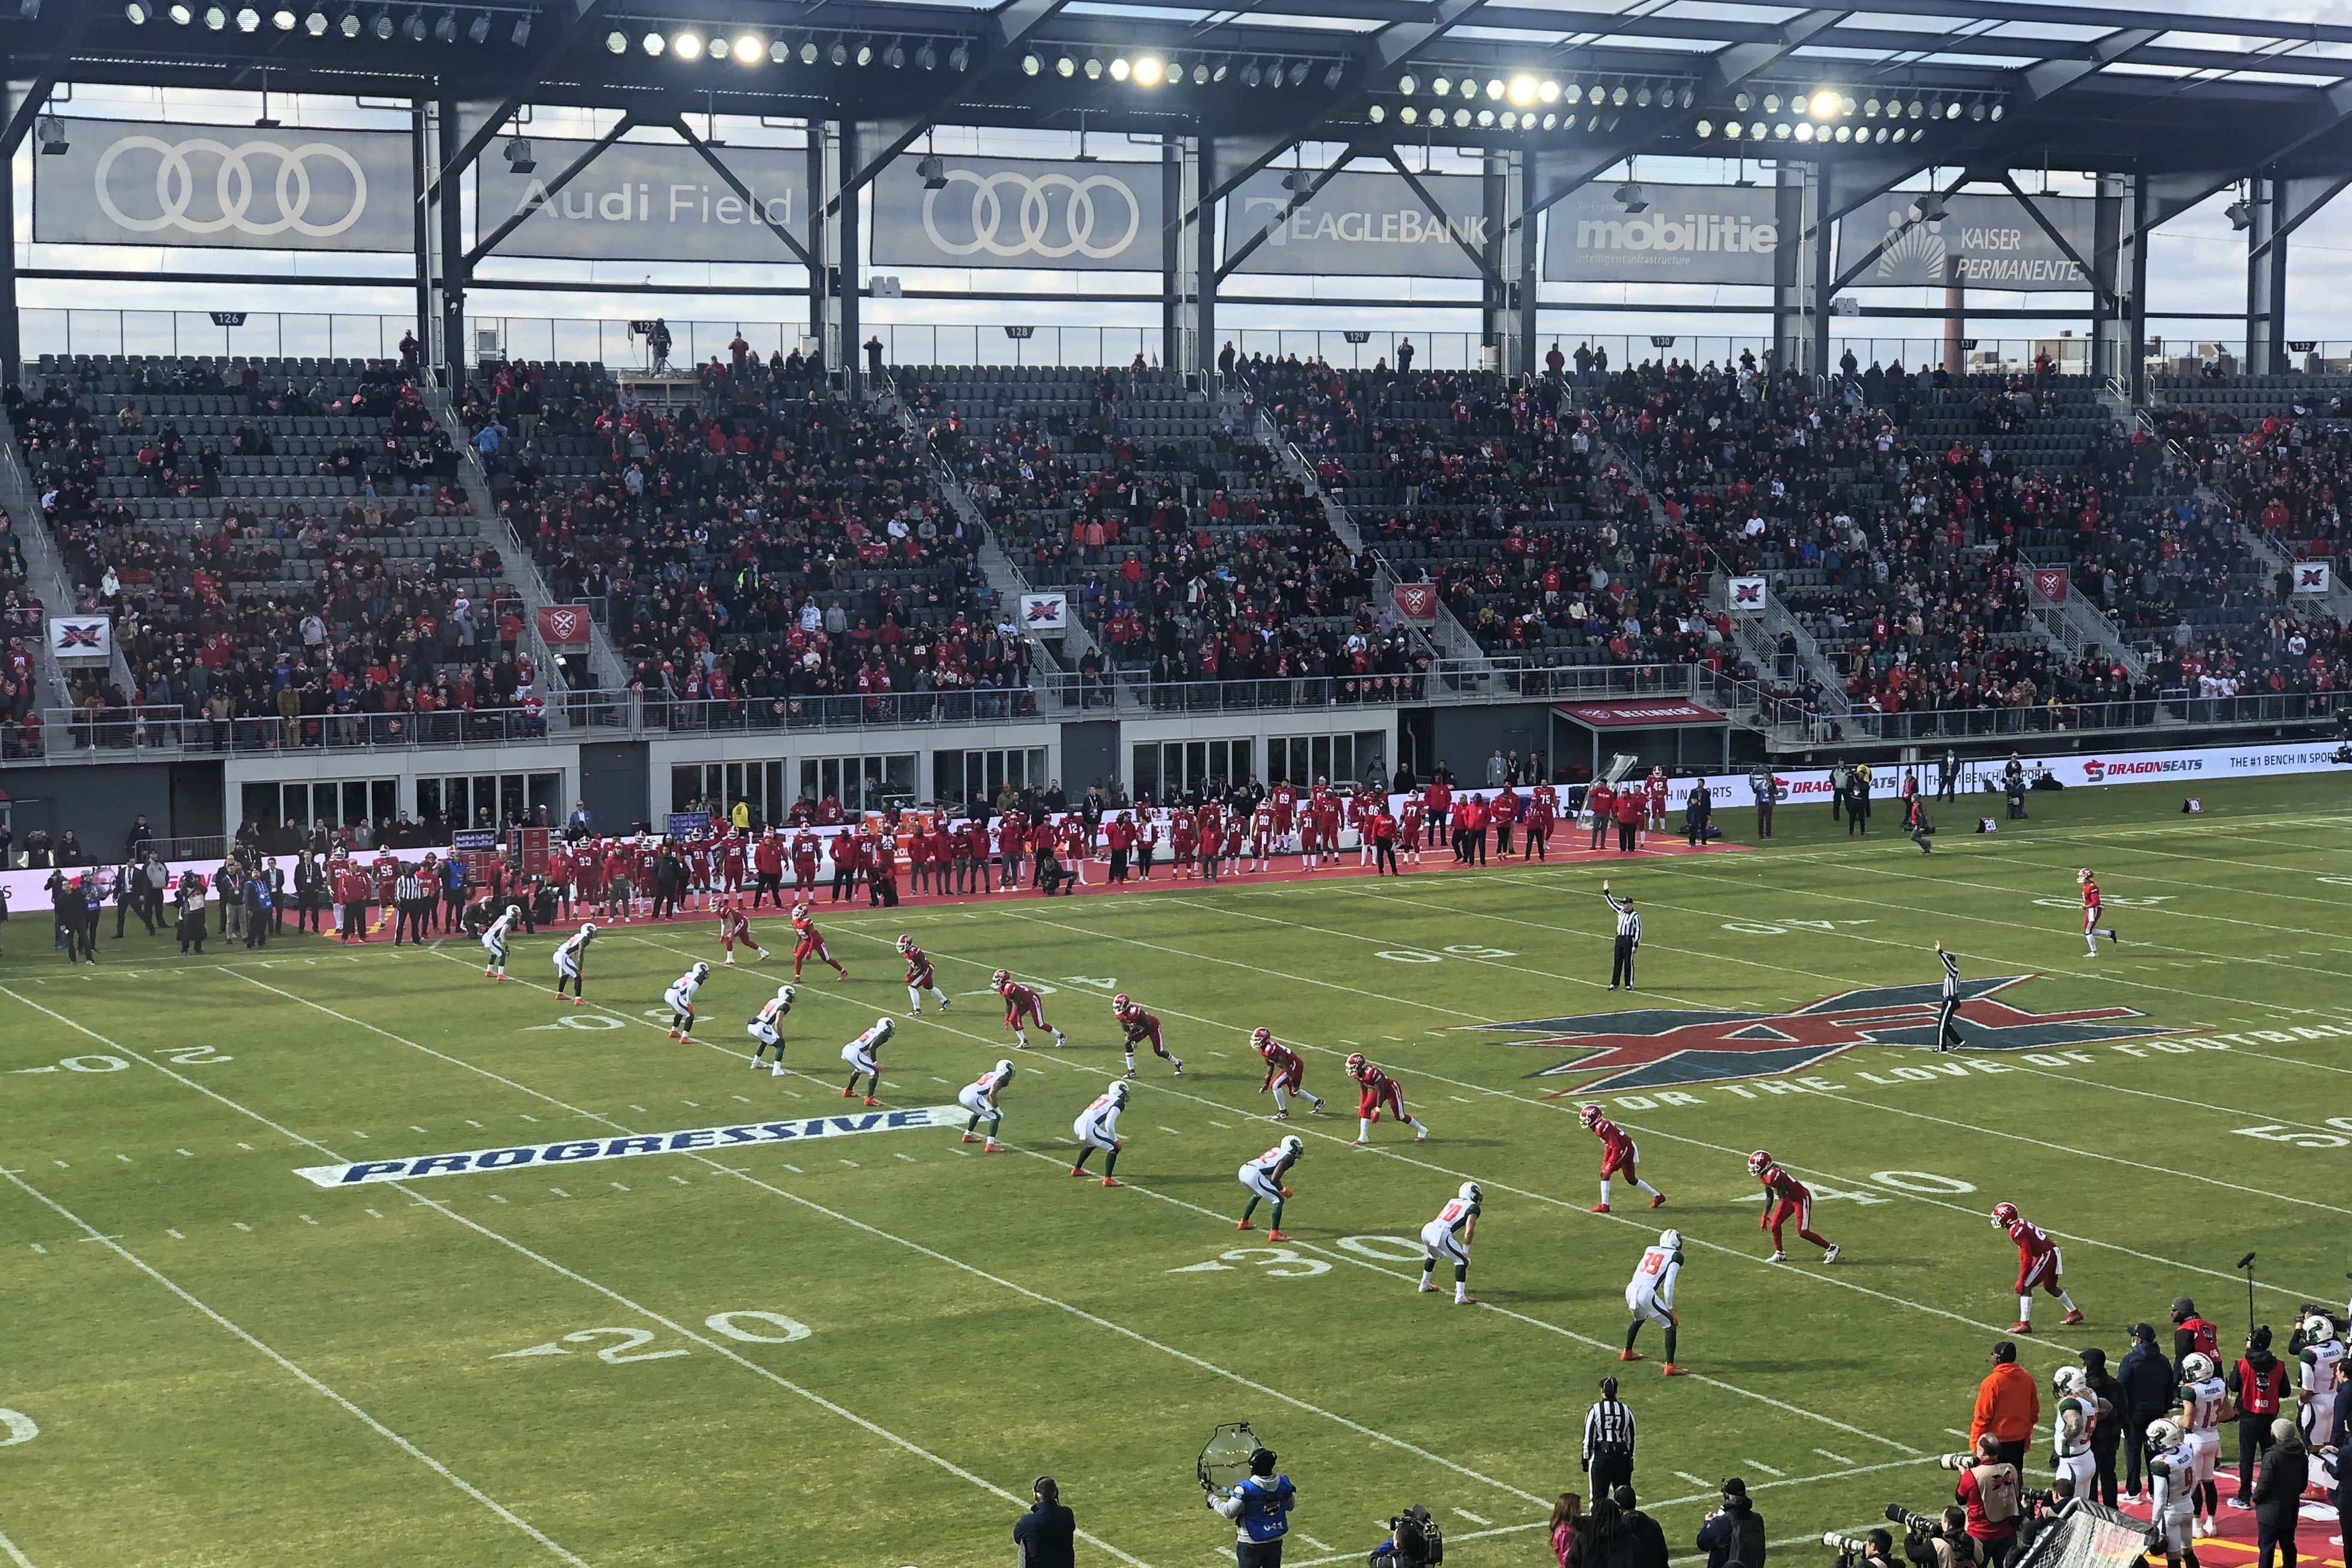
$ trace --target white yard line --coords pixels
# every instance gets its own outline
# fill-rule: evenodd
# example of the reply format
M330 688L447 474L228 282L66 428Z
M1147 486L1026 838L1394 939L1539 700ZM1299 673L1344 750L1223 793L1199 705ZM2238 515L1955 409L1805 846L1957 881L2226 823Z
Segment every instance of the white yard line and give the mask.
M530 1538L555 1558L579 1568L590 1568L584 1561L299 1365L201 1300L58 1202L11 1172L0 1171L1 1176L79 1229L184 1302L424 1466L508 1524ZM11 1546L10 1552L17 1562L25 1561Z
M14 1568L36 1568L30 1559L4 1533L0 1533L0 1552L4 1552Z
M676 1333L880 1439L1021 1509L1026 1500L750 1359L738 1352L448 1207L404 1183L394 1183L411 1200L551 1271ZM18 996L17 999L71 1029L255 1121L290 1140L313 1148L341 1164L342 1156L330 1148L63 1015ZM1078 1537L1132 1568L1150 1568L1150 1564L1083 1530ZM560 1103L518 1084L513 1087L555 1104ZM347 1020L392 1038L388 1032L357 1019ZM297 1001L306 1000L290 993L278 992ZM472 1065L444 1057L460 1066Z

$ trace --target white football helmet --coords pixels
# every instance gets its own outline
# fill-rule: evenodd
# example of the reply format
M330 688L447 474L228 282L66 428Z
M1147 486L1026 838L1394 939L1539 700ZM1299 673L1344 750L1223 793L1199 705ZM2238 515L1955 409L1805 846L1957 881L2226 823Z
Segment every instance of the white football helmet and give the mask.
M1465 1181L1459 1187L1457 1196L1461 1200L1474 1204L1480 1201L1482 1195L1480 1187L1475 1182Z
M593 938L596 932L596 927L593 922L585 922L580 928L579 935L583 937Z
M1000 1059L995 1067L995 1072L1001 1078L1009 1078L1015 1071L1014 1065L1010 1059Z
M795 987L788 983L779 987L775 999L785 1010L789 1010L796 998Z
M2178 1421L2168 1417L2157 1419L2147 1427L2147 1438L2151 1448L2160 1452L2168 1451L2179 1448L2185 1439L2185 1432Z
M2314 1344L2326 1343L2335 1338L2335 1327L2331 1319L2323 1313L2314 1313L2305 1319L2302 1326L2306 1342Z
M710 972L710 965L706 961L697 961L692 967L691 974L698 982L707 980Z
M1114 1080L1109 1086L1108 1096L1115 1104L1123 1107L1128 1103L1130 1092L1129 1085L1123 1080Z
M2071 1397L2081 1394L2085 1383L2085 1375L2080 1367L2062 1366L2054 1371L2052 1376L2053 1390L2062 1398Z
M1682 1248L1682 1239L1677 1229L1669 1228L1660 1233L1657 1243L1658 1248L1674 1252L1679 1253Z
M1295 1159L1303 1154L1303 1142L1297 1135L1292 1134L1284 1136L1279 1146L1286 1155Z
M510 904L505 909L505 916L510 920L520 918L522 913L521 906L518 904Z
M2182 1358L2181 1371L2184 1380L2190 1383L2202 1383L2211 1378L2216 1374L2213 1360L2200 1353L2192 1352Z
M877 1018L873 1032L873 1044L878 1045L887 1040L895 1032L895 1022L887 1017Z
M897 937L895 945L898 951L903 954L907 952L915 946L913 940L909 935L902 934Z

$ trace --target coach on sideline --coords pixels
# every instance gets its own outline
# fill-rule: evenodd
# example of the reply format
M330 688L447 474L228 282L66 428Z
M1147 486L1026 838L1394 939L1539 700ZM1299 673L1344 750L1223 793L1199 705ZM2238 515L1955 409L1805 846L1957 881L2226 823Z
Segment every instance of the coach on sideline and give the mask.
M2016 1364L2016 1345L2007 1339L1996 1343L1990 1351L1991 1369L1981 1382L1973 1411L1969 1437L1972 1448L1988 1434L1996 1441L1999 1462L2020 1468L2038 1426L2040 1412L2038 1387L2033 1377Z
M1621 983L1627 991L1633 988L1634 956L1641 938L1641 922L1632 899L1617 900L1611 892L1609 880L1604 878L1602 887L1604 898L1616 917L1612 977L1608 989L1618 989Z

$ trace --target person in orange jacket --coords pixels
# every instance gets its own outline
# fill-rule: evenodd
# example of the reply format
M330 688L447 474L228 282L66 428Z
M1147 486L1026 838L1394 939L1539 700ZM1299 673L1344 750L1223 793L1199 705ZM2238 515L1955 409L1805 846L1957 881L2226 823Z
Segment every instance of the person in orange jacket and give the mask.
M2000 1461L2020 1466L2039 1424L2040 1412L2039 1390L2034 1377L2017 1364L2015 1343L2003 1339L1991 1348L1991 1368L1979 1385L1969 1435L1971 1446L1989 1432L2000 1446Z

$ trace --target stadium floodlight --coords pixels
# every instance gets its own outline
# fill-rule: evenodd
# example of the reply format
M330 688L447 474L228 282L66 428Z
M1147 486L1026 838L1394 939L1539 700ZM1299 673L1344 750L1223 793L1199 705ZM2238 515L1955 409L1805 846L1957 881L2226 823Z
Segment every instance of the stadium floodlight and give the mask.
M918 172L927 192L945 189L949 183L945 173L943 160L935 154L928 154L918 161Z
M814 66L820 57L820 48L813 38L803 42L799 50L799 59L803 66Z
M2250 205L2243 198L2232 202L2224 209L2224 215L2233 231L2243 232L2249 229L2252 224L2252 211Z
M532 146L527 138L518 135L509 139L503 146L502 154L509 165L510 173L520 175L532 172L536 167Z
M1264 74L1259 65L1254 60L1244 68L1242 78L1244 86L1252 89L1258 88L1264 78Z
M1302 85L1308 74L1309 65L1307 61L1302 60L1293 64L1290 68L1288 79L1290 85L1294 87Z
M1486 97L1490 99L1500 99L1507 89L1507 84L1499 78L1488 78L1486 87Z
M174 24L183 26L189 26L193 22L194 14L192 6L181 0L177 0L169 7L166 14Z
M527 15L518 19L510 34L510 41L515 47L527 47L531 30L531 18Z
M1969 118L1975 121L1981 122L1986 119L1987 111L1985 104L1980 99L1970 106Z
M322 11L313 10L305 16L303 24L304 29L313 39L321 37L329 30L330 20Z
M1055 74L1066 80L1074 78L1077 69L1076 63L1073 57L1066 54L1057 57L1055 63Z
M1614 90L1610 101L1616 107L1622 108L1628 103L1630 95L1626 87L1621 84Z
M1516 110L1506 110L1499 116L1499 124L1504 131L1512 131L1518 128L1519 118ZM1532 115L1528 121L1532 126Z
M856 65L861 68L870 66L876 58L876 52L871 37L860 40L856 48L854 56Z
M1208 86L1213 78L1210 66L1203 60L1193 65L1192 80L1194 86ZM1217 78L1222 79L1224 67L1219 66L1216 72Z
M36 121L36 138L39 155L62 155L70 148L62 119L53 114L44 113Z
M486 13L475 16L469 23L466 30L467 39L471 43L478 46L487 43L490 26L490 18Z
M1635 103L1638 108L1647 109L1652 106L1654 96L1651 88L1645 84L1638 89L1635 95Z
M1399 110L1399 117L1402 122L1408 126L1413 125L1418 120L1418 111L1414 106L1407 104Z
M226 11L220 5L213 5L206 8L204 14L204 22L206 28L212 31L223 31L226 26L228 18Z
M1024 54L1022 63L1023 75L1033 78L1039 76L1045 68L1043 57L1034 49ZM927 47L924 52L927 56L930 52Z
M1702 119L1696 122L1694 129L1696 136L1703 141L1712 137L1714 128L1711 121Z
M667 38L658 31L647 31L641 39L641 47L647 57L657 57L664 53L667 47Z
M1834 140L1841 144L1848 142L1852 139L1853 131L1851 127L1842 124L1836 128L1834 134Z
M1561 96L1561 86L1555 78L1545 78L1538 84L1538 96L1540 101L1548 105L1557 103Z
M388 10L380 10L369 25L369 31L381 42L389 42L395 33L395 25Z
M915 55L916 65L922 70L928 72L936 70L939 61L937 50L931 44L926 43L919 47ZM1034 76L1042 67L1042 60L1033 54L1024 58L1024 74ZM1032 61L1035 62L1034 68L1031 66Z
M290 8L282 6L272 12L271 20L274 27L280 32L291 32L298 26L299 20L298 14Z
M446 11L434 23L433 33L436 40L445 45L455 43L457 34L457 25L454 11Z
M1109 66L1109 74L1114 81L1124 82L1128 80L1131 73L1131 64L1125 56L1113 57Z
M1736 120L1727 120L1723 127L1723 133L1727 140L1735 141L1739 140L1745 131L1743 126Z
M125 8L125 18L131 26L144 26L152 17L152 9L145 0L130 0Z
M1839 99L1835 93L1823 88L1812 93L1806 104L1806 110L1814 120L1830 120L1838 113Z
M1554 130L1559 124L1559 117L1557 113L1548 112L1543 116L1542 128L1548 131Z
M789 40L779 38L769 43L767 53L770 63L781 66L790 64L793 49Z
M1132 71L1132 80L1139 87L1147 89L1156 88L1167 79L1169 74L1163 61L1157 56L1144 55L1135 60ZM1174 74L1180 81L1182 75L1181 66Z
M1417 90L1418 85L1417 78L1410 72L1398 78L1397 89L1402 96L1410 97Z
M836 38L827 51L826 57L829 64L836 68L844 67L847 64L849 57L849 49L845 41Z
M1344 67L1342 63L1335 62L1327 68L1323 79L1323 86L1327 91L1336 90L1344 78Z
M1483 109L1478 112L1477 120L1480 127L1492 127L1496 122L1496 114L1493 110Z
M1368 111L1368 117L1372 124L1377 124L1384 123L1386 117L1386 112L1383 107L1376 103L1370 106Z
M1907 212L1912 221L1918 223L1935 223L1943 221L1948 214L1945 201L1936 193L1930 190L1910 203Z
M1466 129L1471 122L1472 116L1470 110L1466 108L1455 110L1454 122L1457 129Z
M1990 119L1995 122L1999 122L2003 117L2005 107L2002 103L1995 102L1991 107L1990 112Z
M1221 62L1217 65L1211 78L1211 81L1221 84L1226 80L1231 69L1232 61L1228 59Z
M1796 121L1792 133L1795 140L1801 142L1812 141L1814 135L1813 128L1810 120Z
M617 56L625 54L629 46L629 40L625 33L618 29L614 29L608 32L604 42L609 53Z
M1085 62L1084 68L1087 78L1091 81L1099 81L1104 74L1104 63L1097 57L1089 57Z
M701 56L705 47L703 39L699 34L690 30L684 30L674 36L671 41L671 52L678 58L688 61L698 60Z
M428 35L428 26L421 13L412 13L402 25L402 32L411 42L423 43Z
M1774 140L1786 141L1790 138L1792 127L1786 121L1778 121L1771 126L1771 133Z
M734 59L741 65L751 66L763 62L768 55L768 47L764 40L755 35L747 33L738 37L734 41L731 51Z
M907 62L907 53L902 44L894 41L882 51L882 62L887 68L894 70L903 69Z
M1442 98L1448 96L1453 89L1451 79L1441 75L1434 78L1431 85L1433 93L1436 96Z
M1522 107L1534 102L1538 89L1537 80L1532 76L1522 74L1512 77L1506 86L1506 94L1514 107Z

